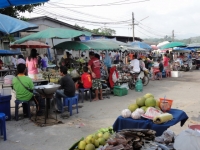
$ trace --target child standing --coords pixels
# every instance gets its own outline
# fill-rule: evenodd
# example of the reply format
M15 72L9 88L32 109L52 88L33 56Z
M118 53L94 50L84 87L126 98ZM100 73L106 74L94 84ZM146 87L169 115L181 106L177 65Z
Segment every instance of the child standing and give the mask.
M159 72L157 74L157 78L158 80L162 79L162 73L164 68L163 64L160 60L159 58L157 61L159 64Z

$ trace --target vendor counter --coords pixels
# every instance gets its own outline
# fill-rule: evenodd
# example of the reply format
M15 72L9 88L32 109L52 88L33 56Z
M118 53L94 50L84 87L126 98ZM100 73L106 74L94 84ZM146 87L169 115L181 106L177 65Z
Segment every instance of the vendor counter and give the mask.
M172 114L173 115L173 119L172 120L162 124L157 124L153 123L153 121L148 119L142 118L137 120L130 118L124 118L121 116L118 117L113 125L113 130L117 132L123 129L151 129L156 131L156 136L161 136L163 132L169 128L169 127L174 125L180 122L180 126L183 126L186 121L188 118L187 114L184 111L176 109L171 109L168 113Z

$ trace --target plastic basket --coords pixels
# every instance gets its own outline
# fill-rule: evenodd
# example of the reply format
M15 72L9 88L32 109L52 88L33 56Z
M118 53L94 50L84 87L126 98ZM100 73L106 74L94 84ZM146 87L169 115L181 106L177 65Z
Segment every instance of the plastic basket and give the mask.
M169 111L171 108L173 101L173 100L168 99L160 98L160 109L163 111ZM163 110L162 106L161 108L161 103L163 103L164 99L165 101L169 106L169 107Z
M114 90L113 91L115 96L123 96L128 94L128 92L127 88L120 88L120 86L114 86Z

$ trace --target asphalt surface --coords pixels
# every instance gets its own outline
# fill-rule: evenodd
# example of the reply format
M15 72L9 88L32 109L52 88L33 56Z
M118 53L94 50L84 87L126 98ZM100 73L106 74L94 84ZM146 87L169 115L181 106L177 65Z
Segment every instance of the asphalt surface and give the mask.
M100 100L102 101L93 102L85 101L84 103L80 103L79 113L77 115L75 110L73 111L73 115L67 119L58 118L64 123L52 126L40 127L36 125L28 119L22 119L17 122L14 120L8 121L6 122L7 130L7 141L4 142L2 138L0 138L0 150L42 150L46 149L51 150L59 150L68 149L78 140L82 137L84 137L97 131L98 129L107 127L112 126L117 117L120 115L122 110L128 107L129 104L134 103L137 97L140 97L147 93L152 93L157 99L165 96L170 99L174 100L172 107L178 109L184 110L187 114L190 117L182 128L179 123L169 128L177 134L188 127L188 125L198 123L200 122L200 108L199 110L200 102L199 100L200 96L199 86L200 76L200 71L194 71L190 72L183 72L183 78L165 78L162 80L150 81L150 83L144 88L143 92L137 92L130 90L129 91L128 95L122 97L112 96L108 99ZM13 94L12 107L15 98ZM14 109L12 109L12 116L14 116Z

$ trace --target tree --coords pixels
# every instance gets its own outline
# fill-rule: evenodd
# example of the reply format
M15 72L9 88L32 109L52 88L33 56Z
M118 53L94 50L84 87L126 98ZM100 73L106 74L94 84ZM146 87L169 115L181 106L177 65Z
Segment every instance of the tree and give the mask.
M75 25L75 26L83 30L91 32L98 35L111 36L116 34L116 31L112 29L108 28L103 28L91 29L93 30L84 27L83 25L82 27L76 24Z
M31 12L33 12L34 7L40 6L44 3L40 3L38 4L33 4L27 5L17 6L9 7L2 9L0 9L0 13L3 14L16 18L19 18L20 20L21 16L20 18L20 13L23 13L27 11L30 13ZM22 18L22 20L27 18L23 17Z

